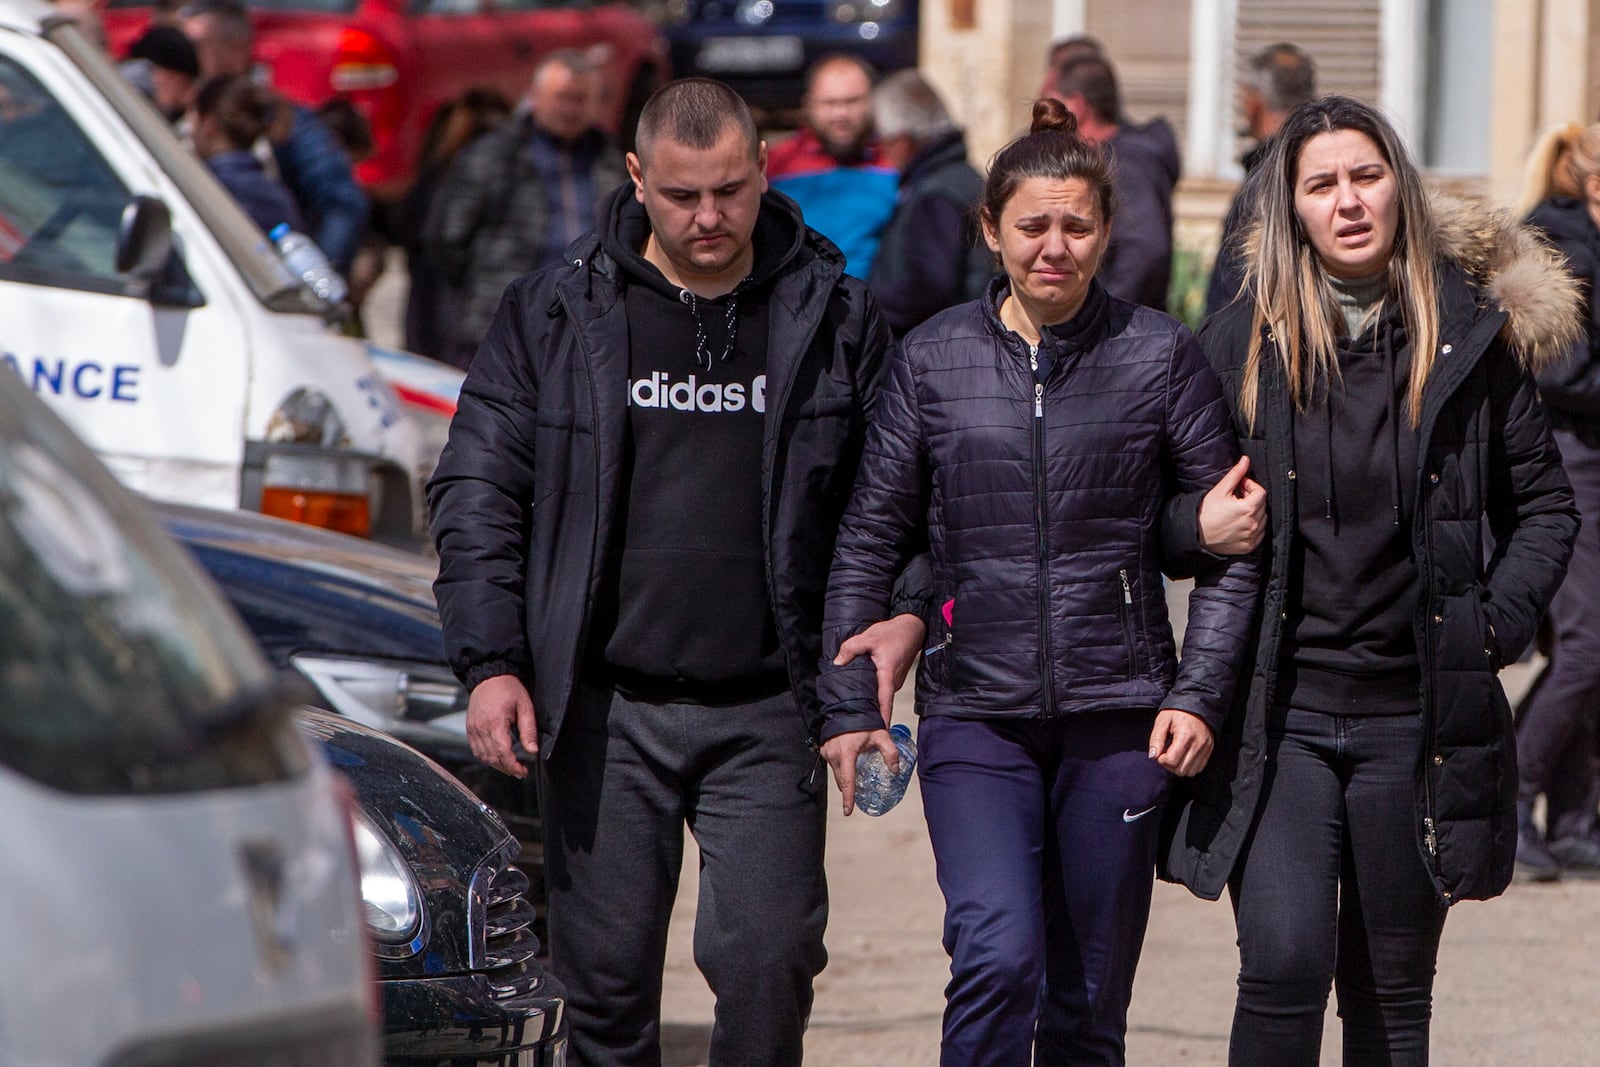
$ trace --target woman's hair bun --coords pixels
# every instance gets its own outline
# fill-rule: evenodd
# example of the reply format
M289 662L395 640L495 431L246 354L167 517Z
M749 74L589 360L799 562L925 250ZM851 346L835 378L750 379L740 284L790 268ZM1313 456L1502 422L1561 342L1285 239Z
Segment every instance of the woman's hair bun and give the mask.
M1060 100L1049 97L1036 99L1032 107L1031 133L1055 132L1076 136L1078 123L1075 117Z

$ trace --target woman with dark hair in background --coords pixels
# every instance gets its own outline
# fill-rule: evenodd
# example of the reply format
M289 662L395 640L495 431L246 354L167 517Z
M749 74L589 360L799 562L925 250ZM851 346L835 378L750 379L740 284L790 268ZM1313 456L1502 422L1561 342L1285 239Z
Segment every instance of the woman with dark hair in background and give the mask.
M1566 578L1551 604L1547 619L1550 661L1517 711L1519 784L1517 872L1528 880L1551 880L1564 872L1578 877L1600 877L1600 835L1596 831L1597 783L1595 751L1600 714L1600 308L1594 297L1600 278L1600 126L1571 126L1552 130L1531 155L1529 179L1522 202L1529 224L1541 230L1564 256L1570 271L1581 287L1587 313L1584 332L1566 359L1540 372L1538 382L1583 522ZM1546 800L1543 836L1533 822L1533 805L1541 794Z
M1577 527L1576 509L1530 370L1565 354L1578 330L1576 293L1556 257L1527 230L1477 204L1430 202L1395 129L1370 106L1334 95L1301 106L1288 117L1263 163L1243 294L1204 326L1200 342L1223 382L1244 449L1267 490L1266 589L1256 635L1254 679L1215 756L1172 820L1165 872L1211 900L1227 885L1235 908L1241 961L1229 1062L1237 1067L1317 1065L1329 984L1337 989L1345 1064L1417 1067L1427 1062L1433 976L1448 905L1500 894L1513 874L1516 785L1510 709L1496 672L1526 646L1562 575ZM1169 507L1169 559L1183 541L1223 553L1253 550L1255 538L1216 535L1232 505L1214 496Z
M1193 337L1171 317L1109 296L1095 276L1108 242L1113 199L1109 166L1058 100L1036 102L1032 130L995 156L981 198L982 232L1003 269L984 297L936 314L904 337L881 392L853 494L839 532L824 615L823 749L851 811L857 754L875 746L893 761L888 715L862 631L890 615L891 584L913 552L930 545L938 603L917 682L921 796L946 905L944 945L953 958L941 1039L945 1065L1121 1064L1134 974L1148 917L1162 804L1172 775L1193 775L1204 765L1231 702L1258 587L1253 559L1226 560L1203 576L1190 600L1183 660L1177 663L1160 568L1160 517L1172 491L1208 488L1239 467L1225 400Z
M291 119L287 106L275 93L246 76L215 75L197 86L189 114L193 149L261 230L268 234L281 223L301 232L305 227L296 203L287 188L268 173L252 150L257 141L278 131Z

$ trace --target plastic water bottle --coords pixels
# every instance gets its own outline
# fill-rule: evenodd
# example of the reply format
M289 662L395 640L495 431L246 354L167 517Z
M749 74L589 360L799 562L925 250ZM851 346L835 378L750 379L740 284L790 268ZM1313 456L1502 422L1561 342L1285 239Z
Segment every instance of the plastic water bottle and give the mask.
M917 750L909 728L904 724L896 723L890 729L891 738L899 752L899 771L892 774L883 755L876 747L870 748L858 756L856 769L855 806L868 815L877 816L886 813L902 799L916 764Z
M322 251L311 238L292 229L284 222L272 228L268 236L274 243L288 268L318 297L330 306L335 307L343 302L348 292L346 282L332 266Z

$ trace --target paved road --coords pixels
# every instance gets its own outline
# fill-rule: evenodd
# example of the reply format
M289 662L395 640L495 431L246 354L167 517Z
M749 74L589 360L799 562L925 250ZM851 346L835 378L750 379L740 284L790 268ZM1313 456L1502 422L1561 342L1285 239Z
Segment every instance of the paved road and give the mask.
M820 978L806 1053L808 1062L843 1067L924 1067L937 1063L939 1026L948 961L940 945L942 908L918 797L914 789L897 809L878 820L833 813L827 860L832 902L828 942L831 961ZM1600 882L1515 887L1496 902L1458 904L1448 919L1436 987L1433 1062L1444 1067L1537 1064L1543 1067L1589 1067L1600 1062ZM1238 958L1228 905L1199 901L1179 887L1161 884L1157 888L1131 1014L1127 1061L1133 1065L1225 1066ZM666 1067L698 1067L706 1062L712 1000L691 959L696 859L691 848L672 929L664 1006ZM1340 1064L1338 1021L1330 1008L1322 1063ZM1520 693L1533 669L1520 665L1507 671L1507 688ZM912 722L910 703L902 699L896 718Z
M828 938L831 962L820 978L806 1053L810 1063L847 1067L923 1067L937 1062L939 1027L948 962L940 944L942 907L915 788L899 808L881 819L833 814L827 861L833 903ZM1496 902L1459 904L1449 915L1436 986L1433 1062L1444 1067L1537 1064L1541 1067L1589 1067L1600 1062L1600 882L1515 887ZM1128 1047L1130 1065L1225 1065L1237 962L1230 911L1225 904L1200 902L1178 887L1158 885L1132 1009ZM689 844L684 885L673 919L663 1011L666 1067L704 1065L712 1015L712 999L692 961L695 853ZM368 321L378 339L395 344L404 273L394 259L369 306ZM1323 1065L1340 1063L1337 1020L1330 1009ZM1514 697L1531 681L1532 668L1516 665L1502 676ZM913 722L909 701L902 699L896 718ZM1173 596L1173 618L1183 618L1181 588Z

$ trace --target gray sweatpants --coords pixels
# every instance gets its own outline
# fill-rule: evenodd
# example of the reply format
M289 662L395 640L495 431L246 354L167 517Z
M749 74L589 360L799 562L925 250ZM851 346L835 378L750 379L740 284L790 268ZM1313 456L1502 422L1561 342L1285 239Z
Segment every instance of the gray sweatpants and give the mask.
M693 834L702 856L693 955L717 1000L709 1063L714 1067L777 1067L800 1063L803 1033L812 1003L814 978L827 962L822 940L828 911L824 873L825 766L809 779L814 761L794 699L787 694L746 705L712 707L637 702L613 692L581 690L546 764L542 794L553 971L567 988L573 1062L580 1067L660 1067L660 994L668 926L682 862L684 825Z

